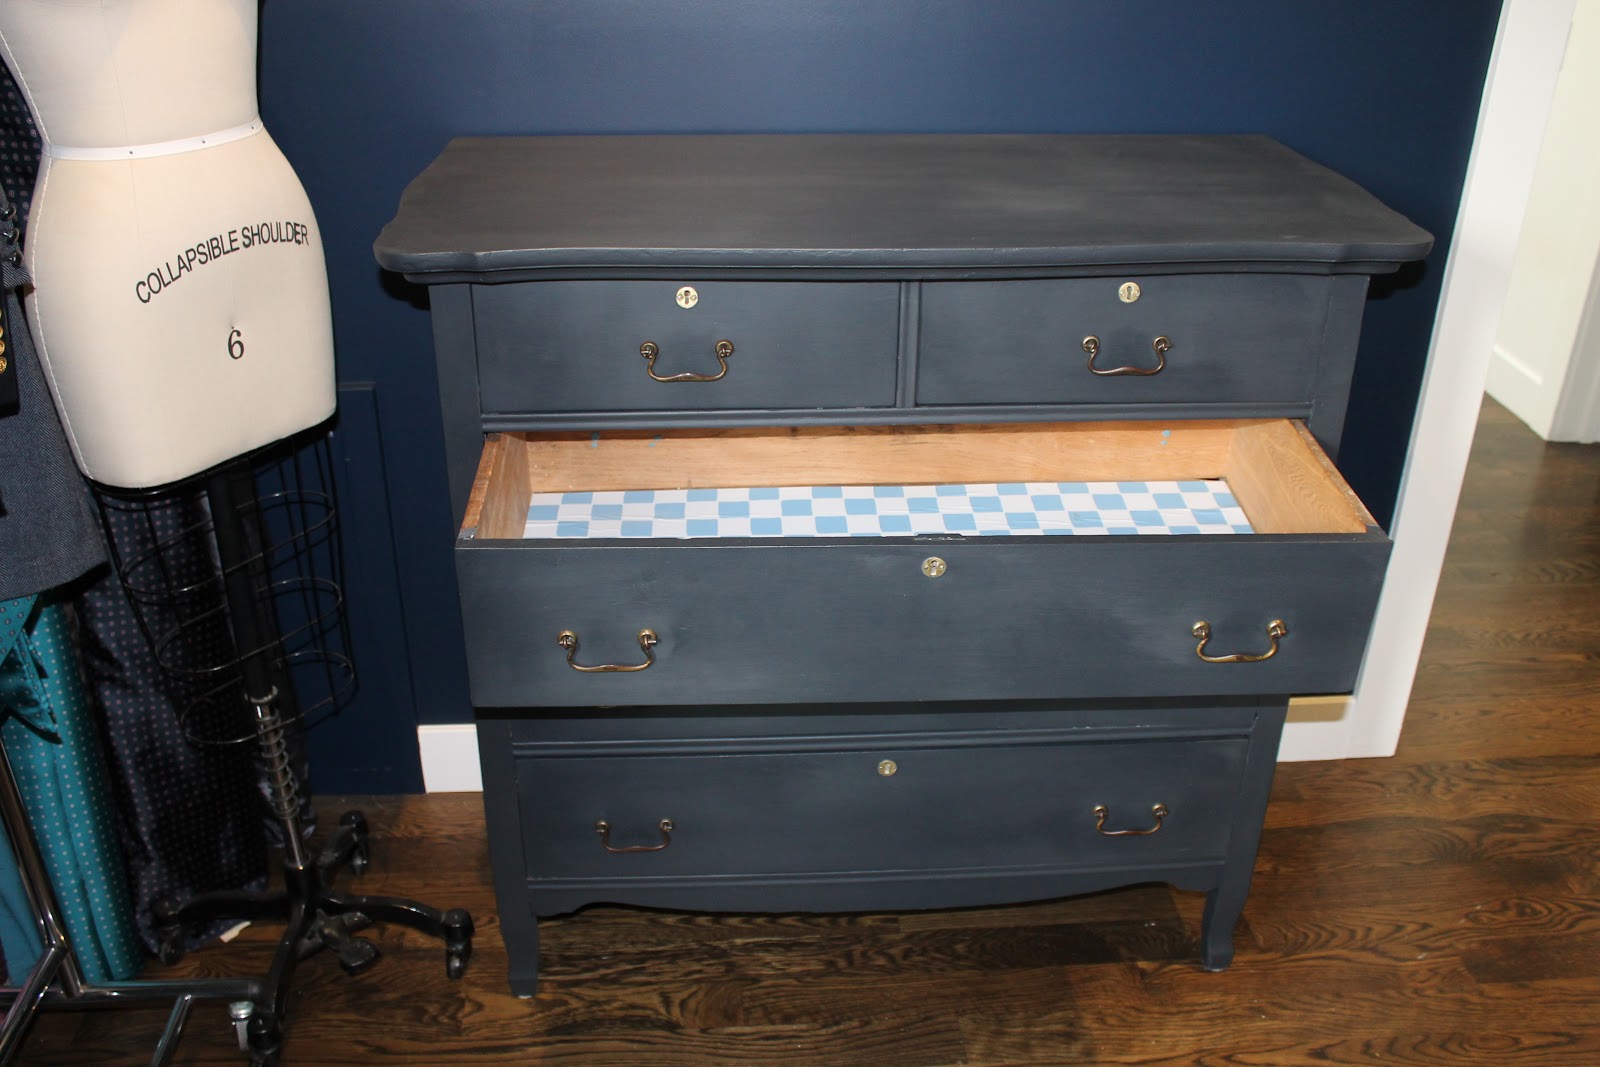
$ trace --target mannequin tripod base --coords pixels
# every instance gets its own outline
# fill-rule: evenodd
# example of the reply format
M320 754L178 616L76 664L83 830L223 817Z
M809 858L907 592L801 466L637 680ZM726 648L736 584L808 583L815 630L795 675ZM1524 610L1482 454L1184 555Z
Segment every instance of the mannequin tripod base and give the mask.
M373 923L399 923L444 941L447 978L462 978L472 951L473 921L465 909L442 911L414 901L397 898L338 894L329 888L333 875L347 866L357 876L367 868L369 860L367 823L359 811L343 814L337 829L312 865L293 866L296 849L289 849L284 868L284 889L270 892L231 891L200 895L182 904L169 898L156 902L154 911L161 939L159 957L164 964L175 963L182 955L186 929L221 919L284 921L286 925L265 982L263 1000L235 1013L243 1047L249 1051L251 1067L277 1067L289 985L298 962L328 948L348 975L360 974L377 962L381 953L372 941L353 935Z
M373 923L399 923L444 941L447 978L461 978L472 952L473 921L465 909L443 911L406 899L340 894L332 890L333 877L345 867L360 875L369 865L368 827L361 812L347 812L319 854L313 857L300 834L301 788L290 754L286 725L303 714L287 664L293 660L277 618L272 565L298 542L272 540L249 464L240 462L206 476L205 490L221 579L220 616L230 631L241 706L252 713L257 760L264 779L264 796L281 833L283 887L273 892L225 891L203 894L183 902L162 899L153 906L162 962L172 963L182 954L186 930L220 920L283 921L285 927L258 996L229 1006L252 1067L276 1067L279 1061L290 985L299 961L328 949L348 974L360 974L379 960L378 946L355 933Z

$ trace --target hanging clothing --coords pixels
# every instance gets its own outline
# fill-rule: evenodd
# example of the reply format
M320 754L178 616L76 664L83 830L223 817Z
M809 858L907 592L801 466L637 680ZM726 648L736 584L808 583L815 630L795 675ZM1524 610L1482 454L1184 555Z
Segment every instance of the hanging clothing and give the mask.
M0 191L0 354L15 409L0 415L0 733L62 909L62 919L87 978L100 982L130 978L139 971L141 955L93 708L82 683L65 603L41 593L74 581L102 564L105 552L85 483L72 461L22 314L16 291L28 282L17 251L16 213ZM37 931L17 878L9 842L0 857L0 892L9 894L0 914L8 928L0 936L10 974L24 974L40 950Z
M0 691L8 714L0 733L61 910L62 921L84 975L96 984L133 978L144 962L137 931L93 712L80 679L65 604L31 596L0 602ZM32 957L6 963L11 974L22 974L38 955L36 943Z
M84 678L97 720L137 930L146 948L153 954L159 943L151 906L165 895L181 900L206 891L263 888L267 881L268 835L256 788L257 774L249 746L198 748L185 739L174 702L140 622L117 575L106 566L74 586L76 631ZM0 504L13 503L12 516L0 515L0 579L15 575L15 583L0 582L0 597L33 593L76 578L105 555L98 513L62 440L47 469L14 462L18 454L0 438ZM0 189L20 210L11 228L27 218L27 201L39 160L39 136L9 70L0 63ZM186 518L146 520L132 513L107 508L107 521L127 557L176 532ZM22 420L49 417L55 438L63 437L35 360L14 360L24 403L30 394L36 399L28 410L0 418L0 434L10 422L26 444ZM207 656L218 634L196 632L184 653L194 660ZM195 947L232 924L221 922L193 933L187 945ZM195 567L214 574L214 564L203 548L189 548ZM26 518L32 505L59 508L37 524ZM22 313L14 304L13 331L26 335ZM21 277L8 272L7 288Z
M21 875L20 865L5 827L0 825L0 965L12 985L19 984L43 951L40 933ZM0 671L0 715L20 714L37 706L32 687L24 681L24 671L34 667L29 649L22 652L28 659L27 669L14 650L7 650ZM0 617L21 616L32 610L33 597L0 603ZM0 734L6 720L0 718ZM22 684L5 685L13 679ZM16 689L16 697L5 690Z
M0 279L6 294L1 357L7 361L7 374L13 374L19 402L13 414L0 415L0 601L31 595L75 580L103 561L106 554L85 482L73 462L35 354L15 292L28 278L16 260L16 214L0 191Z
M123 823L123 841L140 931L150 951L158 951L159 937L151 908L164 896L183 901L206 891L265 888L269 853L264 818L268 811L259 800L253 745L198 746L185 735L182 716L193 695L175 690L161 670L146 634L169 635L182 617L177 604L156 595L134 607L121 581L114 575L83 590L78 597L80 651L87 679L101 707L115 793ZM103 512L108 536L124 561L150 553L164 542L164 572L178 584L202 581L215 574L214 562L202 543L182 532L207 518L200 499L190 493L150 504L107 506ZM231 644L224 628L192 627L167 652L168 664L199 669L232 658ZM224 920L192 933L185 947L194 948L234 924Z

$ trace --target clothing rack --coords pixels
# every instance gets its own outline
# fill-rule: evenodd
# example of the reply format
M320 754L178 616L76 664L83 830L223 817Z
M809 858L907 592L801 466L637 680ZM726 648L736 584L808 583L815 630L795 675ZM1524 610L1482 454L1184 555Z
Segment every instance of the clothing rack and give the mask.
M17 858L23 886L43 944L43 953L17 987L0 990L0 1003L10 1003L0 1028L0 1067L7 1067L16 1060L34 1016L41 1010L143 1008L171 1003L167 1024L155 1047L150 1063L154 1067L169 1063L196 1000L224 999L236 1024L249 1018L265 996L263 983L256 979L145 980L95 985L86 980L61 921L61 913L19 791L9 758L0 744L0 817ZM241 1049L245 1047L245 1031L239 1030Z

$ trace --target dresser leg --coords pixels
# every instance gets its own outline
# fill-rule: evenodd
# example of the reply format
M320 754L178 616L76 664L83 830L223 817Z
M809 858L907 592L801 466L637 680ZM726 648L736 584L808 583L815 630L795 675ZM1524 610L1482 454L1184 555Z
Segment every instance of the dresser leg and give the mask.
M1207 971L1225 970L1234 958L1234 932L1248 896L1288 704L1288 697L1263 700L1251 743L1251 753L1235 816L1228 854L1215 887L1208 894L1202 922L1201 941L1202 963Z
M525 922L519 921L502 927L508 958L508 974L510 990L516 996L523 999L531 999L538 991L539 946L537 917L530 914Z
M1246 893L1224 885L1208 892L1202 921L1201 948L1203 966L1208 971L1217 972L1227 969L1234 957L1233 935L1235 926L1242 912Z

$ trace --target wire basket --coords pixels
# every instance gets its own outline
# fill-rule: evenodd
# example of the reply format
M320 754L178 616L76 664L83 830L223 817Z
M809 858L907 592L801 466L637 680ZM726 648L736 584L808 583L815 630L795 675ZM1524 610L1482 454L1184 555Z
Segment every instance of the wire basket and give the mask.
M114 564L145 637L152 648L184 734L197 745L229 745L256 739L256 723L241 669L244 660L260 654L267 663L283 719L308 729L345 707L357 684L344 605L342 552L337 526L337 499L327 436L320 434L284 442L237 461L252 490L239 506L250 551L238 568L248 571L263 632L274 635L264 648L238 648L214 540L214 521L201 478L150 493L116 494L105 489L97 494Z

